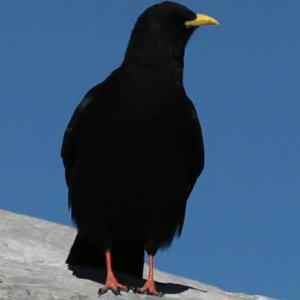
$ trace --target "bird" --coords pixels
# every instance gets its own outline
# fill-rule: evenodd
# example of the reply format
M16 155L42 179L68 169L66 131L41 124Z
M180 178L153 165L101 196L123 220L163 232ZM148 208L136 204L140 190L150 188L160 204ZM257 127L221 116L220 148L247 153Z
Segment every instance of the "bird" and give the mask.
M149 274L143 286L135 288L135 292L160 295L154 279L154 258L158 250L170 246L174 238L181 235L184 222L187 201L196 182L204 167L204 146L201 126L193 102L188 98L183 83L184 54L186 46L195 29L204 25L219 25L217 20L207 15L195 13L183 5L170 1L165 1L148 8L138 17L131 34L123 62L106 79L89 90L74 111L65 131L61 151L68 190L68 199L72 218L77 227L77 234L66 261L69 265L84 264L107 269L104 287L99 289L99 296L110 290L116 294L127 289L126 285L119 282L116 275L116 270L139 277L143 275L144 255L146 251L149 261Z

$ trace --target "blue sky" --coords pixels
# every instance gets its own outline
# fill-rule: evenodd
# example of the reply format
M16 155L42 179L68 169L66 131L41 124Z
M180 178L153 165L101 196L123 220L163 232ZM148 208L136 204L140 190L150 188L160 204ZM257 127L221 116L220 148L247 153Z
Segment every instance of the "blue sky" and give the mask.
M195 11L209 14L219 19L222 26L201 28L194 34L187 48L184 78L187 92L196 105L203 127L206 150L206 167L189 201L183 235L169 250L159 253L155 264L158 268L222 287L227 290L263 294L289 300L300 300L300 264L300 140L299 136L300 96L299 72L300 68L300 2L290 0L280 1L209 0L197 1L179 1ZM147 7L158 2L147 0L81 1L77 0L29 1L2 0L0 4L0 76L1 98L0 123L0 208L39 217L66 224L71 224L67 204L67 196L62 164L59 154L63 132L74 108L88 89L102 80L121 63L130 33L137 16Z

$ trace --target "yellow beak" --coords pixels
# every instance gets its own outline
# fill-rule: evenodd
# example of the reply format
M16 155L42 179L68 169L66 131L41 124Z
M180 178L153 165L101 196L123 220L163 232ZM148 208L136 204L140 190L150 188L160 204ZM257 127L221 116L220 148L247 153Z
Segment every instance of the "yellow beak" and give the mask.
M188 28L197 27L205 25L219 25L219 22L215 19L209 16L202 14L196 14L196 18L193 20L187 21L185 22L185 26Z

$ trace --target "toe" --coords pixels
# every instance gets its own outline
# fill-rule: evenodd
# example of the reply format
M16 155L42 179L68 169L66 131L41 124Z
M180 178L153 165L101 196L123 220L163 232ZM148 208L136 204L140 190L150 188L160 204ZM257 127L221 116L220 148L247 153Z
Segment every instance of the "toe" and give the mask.
M142 288L135 288L134 292L138 293L139 294L144 294L146 291L146 289Z
M156 291L158 290L150 290L150 294L153 295L160 297L164 296L163 295L163 293L161 292Z
M119 283L116 284L116 285L119 289L124 290L128 290L127 286Z
M123 285L124 286L120 287L121 292L122 291L127 292L129 291L129 288L128 287Z
M133 291L140 294L154 295L155 296L161 297L163 294L157 291L155 283L153 280L149 280L148 279L142 288L137 288Z

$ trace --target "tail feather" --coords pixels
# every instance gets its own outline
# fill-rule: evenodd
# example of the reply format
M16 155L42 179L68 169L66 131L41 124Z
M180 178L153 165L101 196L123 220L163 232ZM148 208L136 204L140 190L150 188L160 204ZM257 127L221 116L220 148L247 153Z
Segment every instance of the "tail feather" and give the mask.
M143 274L144 258L144 249L143 245L133 241L123 240L125 241L119 241L112 249L112 265L114 270L119 271L138 277L142 278ZM106 264L105 260L104 251L105 250L101 245L97 245L92 243L78 234L77 235L70 250L66 263L70 265L84 265L96 267L104 269L106 268Z

